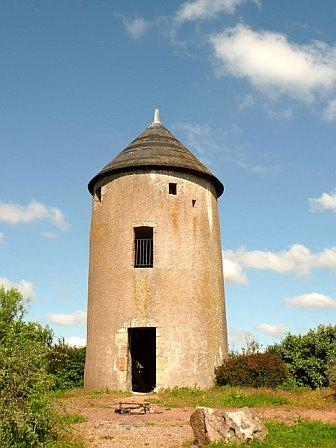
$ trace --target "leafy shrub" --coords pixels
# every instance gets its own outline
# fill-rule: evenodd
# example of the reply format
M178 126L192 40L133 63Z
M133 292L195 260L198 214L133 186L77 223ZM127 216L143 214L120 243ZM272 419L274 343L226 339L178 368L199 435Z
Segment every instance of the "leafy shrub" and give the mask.
M285 363L277 356L270 353L253 353L255 354L241 355L234 355L225 360L223 364L216 369L216 381L217 385L221 386L225 385L234 386L263 387L275 387L279 385L288 378L288 372Z
M0 291L0 444L1 448L29 448L53 439L56 434L53 415L50 410L48 398L49 379L46 369L46 356L52 337L51 331L36 323L24 321L25 309L25 304L22 296L17 290L13 289L6 291L1 286Z
M327 363L327 378L328 376L329 385L333 390L336 397L336 355L330 358Z
M298 386L308 386L314 389L328 385L327 370L327 360L336 354L336 326L326 325L321 325L315 330L310 330L307 334L301 335L295 335L289 334L279 343L269 347L268 352L280 356L287 365L290 373Z
M85 355L85 348L72 347L66 344L62 338L58 343L51 346L48 353L48 371L51 375L52 379L52 390L62 390L80 387L83 386Z

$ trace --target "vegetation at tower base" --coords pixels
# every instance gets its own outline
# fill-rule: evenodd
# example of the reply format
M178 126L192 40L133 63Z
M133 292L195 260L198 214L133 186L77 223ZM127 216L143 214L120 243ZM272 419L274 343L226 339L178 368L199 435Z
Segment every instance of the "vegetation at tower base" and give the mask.
M308 386L314 389L327 386L328 382L327 367L328 361L335 357L336 353L336 326L328 325L319 325L316 330L311 330L307 333L302 335L297 335L289 334L279 343L272 346L268 347L267 352L280 356L287 365L295 385L300 386Z
M224 363L216 369L216 382L218 386L242 386L259 388L260 387L269 387L273 388L282 384L289 376L287 367L283 360L278 356L271 353L260 353L233 355L224 361Z
M336 354L335 354L329 358L327 365L327 373L328 381L330 386L333 390L333 396L336 397Z
M59 339L58 343L51 345L48 351L47 357L48 363L48 371L52 377L52 384L51 386L53 390L63 390L83 387L85 356L85 347L72 347L65 343L64 339Z
M24 320L27 303L17 289L6 290L0 286L0 448L32 448L38 446L48 448L80 448L82 444L71 441L71 435L65 428L65 420L54 413L50 399L50 386L61 383L60 378L66 378L66 385L79 384L81 375L74 359L81 356L79 364L84 365L82 352L73 351L62 342L52 345L52 333L50 329L34 322L28 322ZM55 368L56 364L51 362L54 352L71 352L70 361L62 363L63 368L57 372ZM73 373L65 374L67 369ZM52 375L48 372L53 369Z
M0 444L1 448L14 447L29 448L56 438L57 434L55 420L51 411L48 397L49 379L47 372L47 354L52 338L51 331L36 323L24 321L25 309L25 304L21 294L17 290L13 289L6 291L1 286L0 291Z

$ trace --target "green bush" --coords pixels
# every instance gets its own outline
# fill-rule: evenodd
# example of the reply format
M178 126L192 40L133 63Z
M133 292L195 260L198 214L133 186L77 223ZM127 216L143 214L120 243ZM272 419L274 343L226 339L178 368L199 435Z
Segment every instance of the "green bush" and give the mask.
M83 386L85 355L85 348L72 347L66 344L63 339L60 339L57 344L51 346L48 353L48 371L51 375L52 379L52 390L62 390L75 388Z
M336 396L336 355L331 357L330 358L327 363L327 374L329 385L333 390Z
M303 335L295 335L289 334L279 343L269 347L267 351L280 356L287 365L289 372L298 386L309 386L313 389L328 386L327 369L327 360L336 354L336 326L326 325L321 325L315 330L311 330L307 333Z
M225 360L223 364L217 368L215 372L216 376L216 384L220 386L226 385L233 386L262 387L275 387L283 383L288 377L288 371L284 362L277 356L270 353L256 353L252 354L248 354L234 355Z
M49 377L47 373L47 361L46 357L52 338L51 331L36 323L24 321L25 305L22 296L17 290L13 289L6 291L0 286L0 444L1 448L30 448L51 440L56 436L55 421L50 409L48 398L49 382Z

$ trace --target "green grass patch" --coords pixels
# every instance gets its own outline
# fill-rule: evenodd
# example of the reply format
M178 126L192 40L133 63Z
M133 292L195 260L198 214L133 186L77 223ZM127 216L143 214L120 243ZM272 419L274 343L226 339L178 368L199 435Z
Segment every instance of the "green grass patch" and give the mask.
M107 391L109 392L101 391L94 391L96 390L91 391L85 390L82 388L77 388L73 389L63 390L58 390L50 391L50 396L55 399L72 398L84 398L97 397L97 398L101 397L120 398L128 396L132 393L131 392L119 391Z
M198 389L178 388L167 390L150 399L152 401L162 406L169 407L194 407L198 406L221 407L242 407L247 406L252 407L289 405L289 400L279 395L266 393L261 389L254 389L252 393L249 389L224 387L206 390L206 391Z
M86 419L83 415L77 414L65 414L60 417L61 424L70 425L75 424L82 423L86 421Z
M43 448L85 448L85 447L84 443L80 442L62 442L58 441L60 442L54 442L43 445Z
M227 448L228 446L231 448L248 446L250 448L332 448L336 448L336 424L325 424L321 422L302 422L290 426L277 422L271 421L266 423L269 434L264 442L255 442L248 444L234 444L216 443L208 445L209 448Z

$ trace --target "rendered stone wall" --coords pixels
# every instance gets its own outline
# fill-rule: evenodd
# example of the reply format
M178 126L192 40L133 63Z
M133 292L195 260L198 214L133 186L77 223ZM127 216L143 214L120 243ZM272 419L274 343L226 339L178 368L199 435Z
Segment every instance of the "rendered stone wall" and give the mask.
M128 348L128 327L157 327L157 388L165 387L184 386L207 388L213 384L214 369L227 354L227 341L221 249L217 202L214 187L207 180L188 174L165 171L138 171L111 177L101 184L101 202L94 200L91 225L87 356L85 370L85 388L99 390L131 390L130 362ZM154 226L154 268L134 268L134 230L136 226ZM177 183L177 195L168 195L168 182ZM191 200L196 200L194 208Z

